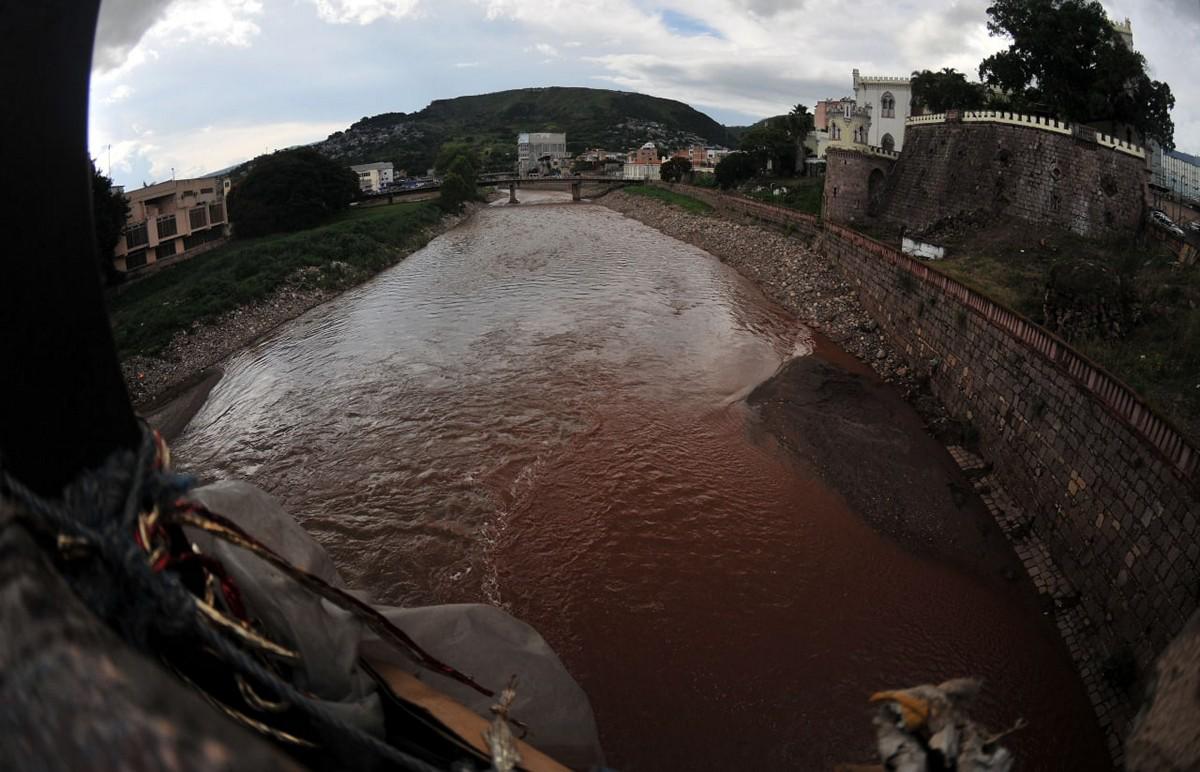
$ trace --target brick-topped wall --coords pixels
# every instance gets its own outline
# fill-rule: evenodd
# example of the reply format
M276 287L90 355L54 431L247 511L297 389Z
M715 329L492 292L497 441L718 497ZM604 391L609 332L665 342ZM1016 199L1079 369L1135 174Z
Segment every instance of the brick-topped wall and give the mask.
M1060 226L1091 237L1129 236L1141 226L1148 181L1145 159L1110 144L1101 143L1093 131L1088 138L1076 137L1074 130L1059 131L1049 122L1044 125L981 119L973 122L931 121L910 123L906 129L905 146L888 183L881 219L918 234L948 217L967 212L979 212ZM839 186L848 184L835 177L838 171L831 162L829 173Z

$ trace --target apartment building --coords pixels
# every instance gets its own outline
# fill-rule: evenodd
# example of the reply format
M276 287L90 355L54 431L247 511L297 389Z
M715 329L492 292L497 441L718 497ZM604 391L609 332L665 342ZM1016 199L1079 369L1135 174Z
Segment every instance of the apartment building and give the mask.
M349 167L357 176L359 180L360 190L365 193L378 193L391 186L395 179L393 162L374 162L365 164L353 165Z
M560 169L566 167L569 159L566 149L566 133L533 132L535 133L520 133L517 140L518 150L518 172L522 177L532 173L543 173L548 169Z
M125 192L130 208L125 229L116 247L113 263L119 271L133 271L171 257L184 254L203 245L228 235L229 229L225 200L230 187L229 178L213 177L173 180Z

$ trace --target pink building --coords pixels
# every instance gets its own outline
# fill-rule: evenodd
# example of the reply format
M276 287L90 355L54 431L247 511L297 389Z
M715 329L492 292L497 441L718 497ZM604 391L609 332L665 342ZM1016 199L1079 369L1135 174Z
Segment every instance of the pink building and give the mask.
M228 220L225 208L225 198L230 185L227 177L202 178L175 180L150 185L124 194L131 205L126 226L116 248L113 262L119 271L132 271L187 252L228 235Z

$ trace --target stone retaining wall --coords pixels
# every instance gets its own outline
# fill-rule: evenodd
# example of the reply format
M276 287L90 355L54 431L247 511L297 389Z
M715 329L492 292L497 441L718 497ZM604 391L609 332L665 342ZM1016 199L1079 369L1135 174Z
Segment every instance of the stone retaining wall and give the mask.
M950 218L963 214L1009 217L1066 228L1088 237L1130 236L1141 227L1148 187L1146 160L1129 146L1082 127L1013 121L938 117L932 122L910 122L905 135L905 147L868 215L918 235ZM826 190L850 191L856 200L864 198L875 168L874 157L866 154L848 161L851 151L830 152ZM861 221L866 207L838 205L826 209L826 216L837 223Z
M897 250L848 229L781 208L687 190L726 211L737 211L816 235L814 248L834 262L892 343L916 372L927 375L932 392L952 414L973 426L990 469L979 464L993 490L980 490L1016 546L1035 582L1051 600L1056 618L1081 672L1117 760L1139 695L1120 688L1121 672L1143 674L1196 608L1200 596L1200 509L1198 455L1189 442L1121 382L1039 326Z

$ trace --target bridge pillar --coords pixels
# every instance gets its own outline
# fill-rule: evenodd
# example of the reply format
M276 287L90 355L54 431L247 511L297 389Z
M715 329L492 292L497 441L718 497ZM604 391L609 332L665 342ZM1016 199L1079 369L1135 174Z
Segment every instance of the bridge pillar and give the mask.
M581 182L573 182L571 186L572 196L573 201L581 201Z
M515 204L519 203L516 194L516 182L509 183L509 204Z

